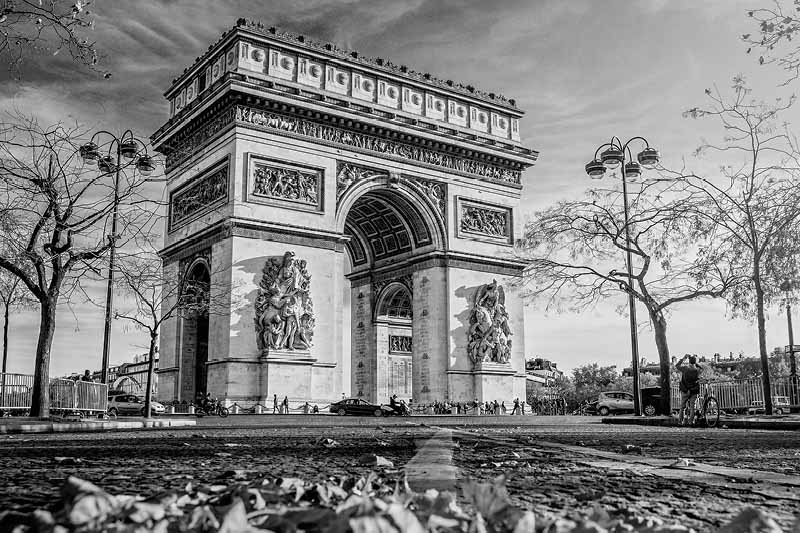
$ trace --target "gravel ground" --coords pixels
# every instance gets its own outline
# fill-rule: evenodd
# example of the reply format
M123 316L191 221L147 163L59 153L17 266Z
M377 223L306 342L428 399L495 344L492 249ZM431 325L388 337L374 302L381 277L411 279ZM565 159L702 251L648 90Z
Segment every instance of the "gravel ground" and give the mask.
M38 508L53 509L61 485L68 475L75 475L92 482L111 493L152 495L167 489L184 487L187 482L211 484L229 481L233 478L245 480L284 477L296 477L308 480L338 476L363 476L371 469L358 463L364 453L375 453L392 461L398 468L385 471L390 478L399 479L399 469L414 455L413 437L406 431L383 432L379 429L345 429L337 431L279 430L256 429L229 431L217 429L188 432L157 432L151 431L80 435L13 436L0 439L0 508L28 511ZM325 440L330 438L337 442L331 448Z
M731 520L743 506L752 505L766 510L788 528L799 511L796 501L763 496L753 484L723 486L661 477L632 470L619 471L585 464L587 459L563 450L536 445L537 440L616 452L626 445L641 446L643 458L689 458L708 464L755 469L799 475L800 440L797 432L741 430L700 430L673 428L557 423L544 419L537 425L495 427L471 425L457 428L454 461L462 476L485 481L506 473L510 495L517 504L541 514L567 515L600 506L613 515L656 516L669 523L680 523L704 532ZM318 427L261 427L234 416L211 426L182 430L120 432L99 434L23 435L0 437L0 507L27 511L37 507L54 508L61 482L70 474L92 481L112 493L152 495L166 489L182 487L188 482L211 484L238 478L295 477L312 480L322 477L366 475L371 469L358 463L361 454L374 453L391 460L396 467L385 472L391 482L401 478L402 468L416 453L416 442L434 433L433 420L412 418L398 421L347 420L349 427L327 425ZM484 435L500 437L504 443L488 442ZM334 439L339 445L327 448L324 439Z

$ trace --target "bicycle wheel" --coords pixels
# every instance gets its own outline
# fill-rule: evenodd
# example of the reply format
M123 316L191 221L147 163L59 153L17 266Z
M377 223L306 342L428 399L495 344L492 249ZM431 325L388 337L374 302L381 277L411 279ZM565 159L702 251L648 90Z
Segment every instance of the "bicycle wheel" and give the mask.
M218 415L222 418L226 418L229 414L229 410L228 408L223 406L219 406L218 409Z
M706 399L703 405L703 422L706 427L713 428L718 425L720 414L719 404L716 398L709 396Z

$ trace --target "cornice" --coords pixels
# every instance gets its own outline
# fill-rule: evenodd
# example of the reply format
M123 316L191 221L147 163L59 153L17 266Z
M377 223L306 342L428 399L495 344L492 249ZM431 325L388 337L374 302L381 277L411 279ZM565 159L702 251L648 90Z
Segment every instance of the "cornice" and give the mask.
M394 76L429 87L458 94L465 97L478 100L517 113L522 113L513 98L508 98L501 94L482 91L469 84L458 83L451 80L443 80L428 73L421 73L402 65L398 65L387 59L366 57L355 51L341 48L332 43L319 41L272 26L268 27L261 22L240 18L235 26L224 32L217 41L208 47L207 51L197 58L191 66L184 69L183 73L172 80L172 86L164 93L167 97L177 87L198 71L200 66L221 49L235 36L239 35L253 37L257 39L276 42L309 53L347 62L348 64Z

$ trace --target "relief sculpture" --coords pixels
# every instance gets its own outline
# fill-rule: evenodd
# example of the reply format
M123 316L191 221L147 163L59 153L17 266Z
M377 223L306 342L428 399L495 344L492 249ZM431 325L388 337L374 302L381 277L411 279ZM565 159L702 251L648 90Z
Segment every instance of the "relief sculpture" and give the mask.
M269 166L257 163L253 175L253 195L288 200L315 206L318 204L319 188L319 176L318 172L304 171L276 166Z
M494 237L508 237L508 219L507 212L495 210L469 205L463 205L461 211L460 227L462 231L485 234Z
M282 258L276 257L269 258L265 264L256 305L256 321L257 341L262 353L266 354L273 350L308 350L311 345L315 320L314 321L313 303L310 296L310 276L306 270L306 260L297 260L294 253L289 251Z
M366 179L384 178L388 178L388 171L373 169L345 162L337 162L337 201L346 190L353 184L358 181Z
M470 318L468 353L474 365L487 362L507 364L510 360L512 342L509 338L512 334L509 325L508 315L504 306L505 298L503 290L494 279L492 283L481 286L476 293L473 309Z

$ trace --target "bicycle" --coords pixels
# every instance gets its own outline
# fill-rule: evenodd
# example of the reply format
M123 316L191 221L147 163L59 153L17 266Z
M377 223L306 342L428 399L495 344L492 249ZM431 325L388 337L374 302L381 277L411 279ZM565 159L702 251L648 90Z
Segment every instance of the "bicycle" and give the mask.
M694 417L688 421L688 405L680 407L684 410L684 418L689 426L713 428L718 425L720 416L720 409L718 400L711 395L709 384L702 384L703 392L702 396L699 394L695 396L694 403Z

